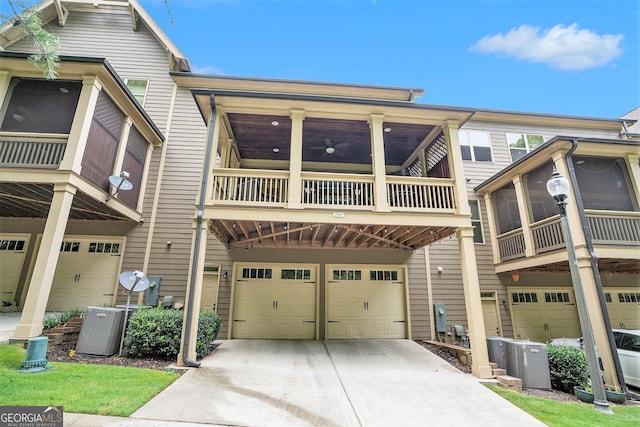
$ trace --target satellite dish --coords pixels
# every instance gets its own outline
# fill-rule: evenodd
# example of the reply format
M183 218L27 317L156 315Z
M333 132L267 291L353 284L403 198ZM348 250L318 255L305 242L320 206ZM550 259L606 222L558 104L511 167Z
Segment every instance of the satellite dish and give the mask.
M125 178L121 177L122 176L111 175L110 177L109 175L109 180L110 184L120 190L130 190L133 188L133 184Z
M115 192L113 194L109 194L106 199L108 201L113 197L121 190L130 190L133 188L133 184L128 179L130 175L127 171L122 171L119 176L117 175L113 175L109 176L108 180L111 185L116 188Z
M149 287L149 282L148 278L143 276L143 273L136 271L134 272L124 272L119 275L119 281L120 285L130 292L141 292L145 290Z

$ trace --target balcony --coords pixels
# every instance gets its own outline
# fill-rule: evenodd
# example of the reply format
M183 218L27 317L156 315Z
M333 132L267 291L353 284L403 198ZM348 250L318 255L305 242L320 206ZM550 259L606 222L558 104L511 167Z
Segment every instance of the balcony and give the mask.
M58 169L65 152L67 141L67 136L44 137L36 134L32 134L0 132L0 167L15 168Z
M585 212L593 243L598 249L610 246L627 246L633 248L640 248L640 212L626 212L587 210ZM557 215L532 224L530 228L535 255L542 255L564 249L565 245L560 222L560 217ZM512 261L526 257L526 248L524 235L522 229L517 229L501 235L497 238L500 262Z
M294 196L290 193L289 173L285 171L234 169L214 169L213 174L213 187L210 200L211 205L244 207L251 208L286 208ZM372 211L376 210L374 191L374 177L370 175L303 172L302 177L301 193L296 196L304 209L330 209ZM454 194L454 180L446 178L387 177L386 182L388 208L394 212L454 213L456 208Z

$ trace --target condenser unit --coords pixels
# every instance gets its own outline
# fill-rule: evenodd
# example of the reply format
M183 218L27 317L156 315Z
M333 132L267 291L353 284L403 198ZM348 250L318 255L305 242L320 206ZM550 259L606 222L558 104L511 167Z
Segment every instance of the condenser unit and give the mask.
M110 356L117 353L119 349L124 318L125 309L118 308L96 307L88 307L80 333L76 348L76 352L86 354L104 356Z
M505 341L514 341L509 338L505 338L497 336L486 337L489 361L497 364L498 368L505 369L506 371L507 367Z
M514 341L503 341L505 349L507 368L508 375L522 379L522 387L528 388L551 389L551 383L546 344L529 341Z

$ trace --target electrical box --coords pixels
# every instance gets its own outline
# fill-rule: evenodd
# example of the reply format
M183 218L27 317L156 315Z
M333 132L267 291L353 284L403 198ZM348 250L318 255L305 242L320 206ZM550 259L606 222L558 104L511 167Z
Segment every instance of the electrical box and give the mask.
M145 292L144 305L149 306L155 307L158 305L159 293L160 284L161 278L160 276L148 276L149 283L149 287L148 287Z
M435 319L436 333L447 333L446 310L446 304L434 304L434 315Z

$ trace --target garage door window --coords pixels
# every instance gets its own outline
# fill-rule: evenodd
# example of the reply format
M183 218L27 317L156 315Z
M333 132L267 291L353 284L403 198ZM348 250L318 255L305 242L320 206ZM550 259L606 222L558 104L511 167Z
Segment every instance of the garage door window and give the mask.
M243 279L272 279L272 269L268 268L243 268L242 275Z
M556 293L545 293L545 302L550 303L548 302L557 303L571 303L570 298L568 293L558 292Z
M362 281L362 274L361 270L333 270L333 280L339 280Z
M80 244L80 242L68 241L63 241L61 245L61 247L60 251L63 252L79 252Z
M536 303L538 302L537 297L537 293L533 292L522 292L518 293L513 293L512 296L512 302L517 303Z
M309 269L282 269L281 274L281 278L284 280L310 280L311 272Z
M26 240L4 240L0 241L0 250L5 251L20 251L24 249L25 241Z
M640 302L640 294L638 293L618 293L619 302L624 303L633 303Z
M104 242L91 242L89 245L89 253L105 253L118 254L120 251L120 243Z
M370 271L370 280L375 281L397 281L398 279L398 272L396 271L384 270L378 270L376 271Z

